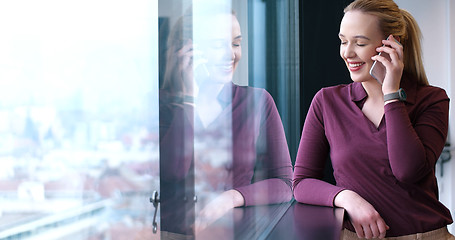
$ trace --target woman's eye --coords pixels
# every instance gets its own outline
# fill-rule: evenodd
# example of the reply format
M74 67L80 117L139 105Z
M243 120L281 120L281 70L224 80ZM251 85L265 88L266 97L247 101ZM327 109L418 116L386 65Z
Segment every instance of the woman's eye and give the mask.
M222 41L216 41L218 40L211 42L211 47L217 49L222 48L225 43Z
M366 44L364 44L358 43L357 45L361 47L366 46Z
M348 43L345 41L341 41L341 45L346 45Z

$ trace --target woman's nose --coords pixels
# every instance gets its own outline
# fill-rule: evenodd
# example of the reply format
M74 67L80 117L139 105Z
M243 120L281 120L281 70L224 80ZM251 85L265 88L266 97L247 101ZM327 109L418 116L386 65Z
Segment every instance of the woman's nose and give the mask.
M235 59L235 53L233 47L229 44L224 47L224 54L225 58L227 58L231 60Z
M343 57L344 56L346 58L351 58L355 56L355 52L353 46L350 44L348 44L344 49Z

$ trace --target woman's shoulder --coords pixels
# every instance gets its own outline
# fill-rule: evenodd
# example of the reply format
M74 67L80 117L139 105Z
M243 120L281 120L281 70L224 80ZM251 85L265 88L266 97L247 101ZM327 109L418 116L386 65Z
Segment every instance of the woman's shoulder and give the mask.
M417 87L417 94L423 97L432 97L442 99L448 99L448 96L446 92L443 88L436 86L430 85L426 85L428 86L421 86Z
M432 85L426 85L416 84L416 81L413 81L412 77L408 74L404 74L403 77L401 86L403 87L407 95L407 101L411 103L426 103L437 102L443 100L448 100L449 98L445 90L441 87L436 86Z
M320 92L328 93L333 94L341 93L349 91L354 85L355 84L351 83L349 84L342 84L325 87L321 88Z
M318 101L322 100L327 101L333 100L337 100L341 98L347 98L351 95L352 89L356 86L352 83L348 84L343 84L326 87L321 88L315 95L314 97L314 101Z
M233 84L233 99L240 98L244 100L248 99L249 100L270 102L274 102L273 98L269 92L265 89L257 87L247 86L243 86L235 84Z
M443 88L437 86L427 85L425 86L417 86L415 92L408 95L408 101L416 103L417 106L427 106L440 102L445 101L449 101L449 98L446 92Z
M248 94L252 94L252 93L256 94L260 94L269 93L264 89L262 88L245 85L238 85L234 83L232 83L233 89L234 91L238 91L239 93Z

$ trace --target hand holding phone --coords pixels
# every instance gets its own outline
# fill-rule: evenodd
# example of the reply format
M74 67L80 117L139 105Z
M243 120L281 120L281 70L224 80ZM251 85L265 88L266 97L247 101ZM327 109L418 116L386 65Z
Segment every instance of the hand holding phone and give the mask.
M371 76L382 85L382 84L384 81L385 75L387 71L385 67L382 63L378 61L374 61L373 66L371 66L370 73ZM390 55L388 53L384 52L380 52L379 55L380 56L384 57L388 60L386 61L391 61ZM392 38L397 42L400 43L396 39ZM389 40L390 40L390 36L386 39ZM382 45L383 47L386 45Z
M380 62L375 60L369 72L372 77L374 78L382 85L385 78L386 73L386 69L384 65ZM379 55L384 57L389 61L391 61L389 54L388 54L385 52L380 52Z
M205 58L195 56L194 61L193 65L194 65L195 79L200 81L205 80L210 77L210 74L206 65L207 61Z

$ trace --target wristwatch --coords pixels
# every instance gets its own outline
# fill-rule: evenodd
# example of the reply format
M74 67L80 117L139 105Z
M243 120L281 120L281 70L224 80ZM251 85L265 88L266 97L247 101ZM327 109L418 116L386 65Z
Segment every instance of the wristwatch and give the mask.
M398 99L400 101L405 101L407 96L406 95L405 91L401 88L396 92L387 94L384 95L384 102L391 100Z

